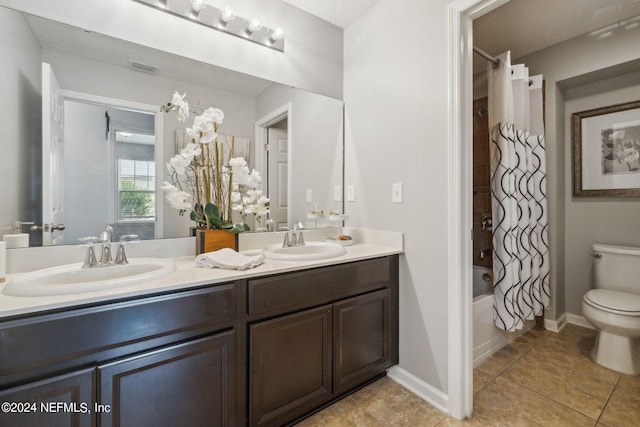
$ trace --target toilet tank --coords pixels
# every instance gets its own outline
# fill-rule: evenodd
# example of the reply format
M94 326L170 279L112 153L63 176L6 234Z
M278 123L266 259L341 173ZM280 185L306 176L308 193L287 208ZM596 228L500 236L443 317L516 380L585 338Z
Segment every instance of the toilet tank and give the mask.
M598 244L593 244L595 287L640 294L640 247L633 247Z

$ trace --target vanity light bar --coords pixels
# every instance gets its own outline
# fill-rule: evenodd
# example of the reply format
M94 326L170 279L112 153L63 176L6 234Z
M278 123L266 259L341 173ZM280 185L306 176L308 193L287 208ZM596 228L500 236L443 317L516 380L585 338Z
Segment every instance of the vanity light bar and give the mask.
M210 5L203 0L131 0L154 8L208 27L284 53L284 33L281 28L273 29L266 27L256 18L246 19L238 16L228 7L221 9Z

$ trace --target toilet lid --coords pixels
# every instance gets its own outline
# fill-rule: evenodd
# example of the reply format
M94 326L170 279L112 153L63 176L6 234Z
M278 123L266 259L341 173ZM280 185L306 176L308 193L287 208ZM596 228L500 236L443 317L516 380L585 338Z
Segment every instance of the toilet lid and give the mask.
M585 293L584 300L591 305L602 310L618 314L630 316L640 316L640 295L631 293L605 289L593 289Z

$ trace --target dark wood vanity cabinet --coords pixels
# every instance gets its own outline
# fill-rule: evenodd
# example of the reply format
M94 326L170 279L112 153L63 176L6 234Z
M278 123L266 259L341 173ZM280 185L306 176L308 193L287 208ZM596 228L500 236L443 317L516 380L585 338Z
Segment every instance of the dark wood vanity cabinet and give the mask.
M226 332L195 340L120 360L98 367L100 404L109 409L97 414L101 426L235 426L234 409L232 405L235 387L234 331Z
M244 416L236 417L242 411L237 395L237 372L243 361L237 357L237 319L241 310L238 298L242 283L236 282L126 300L0 321L0 401L15 403L17 410L33 403L34 413L0 413L0 426L151 426L175 425L232 426L244 423ZM55 404L50 410L46 405L46 401Z
M315 410L384 373L387 368L398 362L397 344L398 328L397 310L398 304L397 257L389 257L249 281L248 291L250 323L249 328L249 425L254 426L278 426L285 425Z
M250 325L250 415L251 425L283 425L287 422L310 411L330 398L332 393L332 379L331 375L332 359L332 310L330 305L316 308Z
M95 398L95 369L89 368L66 374L28 383L24 385L0 391L0 402L3 406L0 412L0 426L64 426L87 427L95 425L95 415L91 406Z
M239 281L11 318L0 321L0 401L14 405L0 410L0 426L158 426L173 425L206 426L287 425L313 412L382 374L384 370L398 361L398 255Z

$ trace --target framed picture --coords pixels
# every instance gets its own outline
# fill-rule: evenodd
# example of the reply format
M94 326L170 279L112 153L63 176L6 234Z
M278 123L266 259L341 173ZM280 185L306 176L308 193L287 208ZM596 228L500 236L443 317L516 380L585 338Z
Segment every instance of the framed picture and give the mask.
M573 196L622 197L640 197L640 101L626 103L579 112L572 114L573 176Z

